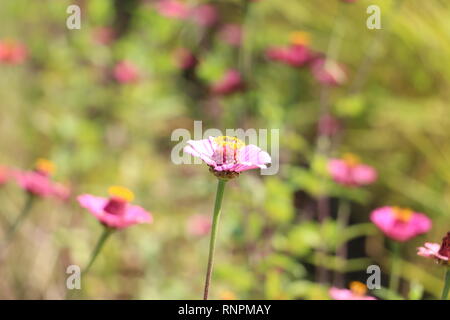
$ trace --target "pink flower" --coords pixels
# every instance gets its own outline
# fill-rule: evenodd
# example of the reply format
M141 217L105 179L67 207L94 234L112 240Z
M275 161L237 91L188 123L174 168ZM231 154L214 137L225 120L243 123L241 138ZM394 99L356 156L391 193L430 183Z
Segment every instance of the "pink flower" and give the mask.
M27 51L24 45L20 43L15 41L10 41L4 40L0 42L0 63L11 64L18 64L23 63L26 59L27 55Z
M197 66L199 61L193 53L193 52L188 49L184 48L180 48L175 52L176 61L180 69L185 70L193 69Z
M377 172L373 167L360 163L359 159L355 156L351 154L347 154L341 159L331 159L328 163L328 170L334 181L341 184L348 186L361 186L370 184L377 180Z
M293 67L300 67L305 65L312 59L312 54L307 46L294 44L287 47L278 47L270 48L266 51L266 55L268 59L286 64Z
M110 27L99 27L93 30L93 38L96 43L104 45L108 45L112 43L116 37L116 33L114 29Z
M397 241L404 242L414 237L427 232L431 229L432 223L428 217L422 213L413 212L412 210L403 208L386 206L377 209L372 212L370 216L371 221L387 236Z
M210 169L217 177L226 179L238 176L240 172L252 169L260 168L263 169L267 168L266 164L271 163L271 158L268 153L262 150L258 147L254 145L246 145L236 137L221 136L219 137L211 137L201 140L189 140L183 151L203 160L206 164L210 166Z
M36 163L36 168L32 171L18 171L13 174L19 186L28 192L36 196L45 197L53 196L65 200L69 197L70 193L69 189L62 185L53 181L50 176L54 172L55 168L54 164L50 161L45 159L38 159Z
M220 33L220 38L225 42L231 45L232 46L238 47L241 45L242 39L242 29L240 25L238 24L226 24L221 28Z
M194 215L189 218L187 228L188 233L195 236L204 236L208 234L210 232L212 223L211 222L211 218L205 215Z
M424 247L419 247L417 254L424 257L431 258L435 259L438 263L447 264L450 259L450 232L447 232L446 236L442 239L442 246L437 243L430 243L428 242L424 244Z
M6 183L10 178L11 174L8 168L1 166L0 167L0 186Z
M180 1L172 0L161 0L157 2L156 7L157 10L160 15L170 18L180 19L184 19L188 17L189 13L189 9L186 4Z
M204 4L195 7L191 9L190 14L190 18L197 24L203 27L208 27L214 25L218 21L219 17L218 11L217 10L215 6L208 4Z
M240 73L236 70L232 69L232 70L227 71L223 78L216 83L212 87L212 92L218 95L229 95L245 89L245 85Z
M341 129L342 126L339 120L335 117L329 114L326 114L319 119L318 128L319 132L321 135L332 136L336 135Z
M108 198L94 196L89 194L85 194L78 196L77 200L82 207L87 209L92 214L103 224L111 228L122 229L135 224L144 223L151 223L153 219L151 214L141 207L128 203L133 200L134 196L132 192L125 188L117 186L114 186L109 188L110 197Z
M115 78L117 82L124 84L133 83L137 82L139 78L139 74L137 69L135 65L129 61L123 61L119 62L115 67L113 73Z
M329 291L330 296L335 300L378 300L374 297L366 295L367 290L366 286L362 283L357 281L354 281L350 283L350 289L341 289L334 287L332 287Z
M312 62L311 67L311 71L315 79L320 83L324 85L333 86L337 86L345 84L347 81L347 75L344 66L335 62L335 61L328 60L324 58L317 58Z

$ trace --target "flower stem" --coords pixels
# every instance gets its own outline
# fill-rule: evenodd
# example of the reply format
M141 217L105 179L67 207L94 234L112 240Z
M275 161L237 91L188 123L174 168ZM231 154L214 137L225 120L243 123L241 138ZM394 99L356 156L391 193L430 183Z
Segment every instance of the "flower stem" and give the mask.
M450 267L448 267L446 271L445 277L444 280L444 287L442 293L441 300L447 300L450 289Z
M91 255L91 257L88 264L83 272L82 271L83 275L87 274L97 257L103 246L106 241L111 233L115 230L113 229L105 226L103 231Z
M28 192L27 193L27 194L25 202L21 211L19 215L13 224L10 228L8 232L7 239L11 240L20 225L30 212L35 199L34 195Z
M219 178L216 194L215 204L212 223L211 234L209 248L209 254L207 270L204 290L204 294L203 299L207 301L208 297L209 289L212 272L214 259L215 244L216 240L218 225L221 209L221 205L224 193L225 185L227 181Z
M391 267L391 272L389 284L389 288L390 292L394 293L398 293L397 292L399 285L400 280L399 276L401 267L400 263L401 263L399 255L400 255L400 243L396 242L392 242L392 246Z

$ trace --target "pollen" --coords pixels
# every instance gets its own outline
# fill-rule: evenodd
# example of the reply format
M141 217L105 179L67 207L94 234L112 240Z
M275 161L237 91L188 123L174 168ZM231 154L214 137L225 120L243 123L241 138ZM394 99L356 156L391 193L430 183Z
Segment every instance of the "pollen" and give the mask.
M217 145L224 147L225 146L230 148L236 150L240 149L245 146L245 143L236 137L226 136L219 136L214 139Z
M134 195L133 192L126 188L121 186L110 186L108 190L110 196L118 198L128 202L130 202L134 199Z
M35 165L35 169L46 174L50 175L54 173L56 169L56 168L55 164L51 161L46 159L40 158L36 161Z
M350 153L346 153L343 155L343 159L347 165L351 166L355 166L359 164L360 162L360 158L354 154Z
M361 296L365 295L367 293L367 289L366 285L361 282L357 281L352 281L349 286L351 291L356 295Z
M408 222L411 218L413 214L413 211L407 208L393 207L393 213L396 219L403 222Z
M310 42L310 35L308 32L302 31L295 31L290 34L290 42L295 45L308 45Z

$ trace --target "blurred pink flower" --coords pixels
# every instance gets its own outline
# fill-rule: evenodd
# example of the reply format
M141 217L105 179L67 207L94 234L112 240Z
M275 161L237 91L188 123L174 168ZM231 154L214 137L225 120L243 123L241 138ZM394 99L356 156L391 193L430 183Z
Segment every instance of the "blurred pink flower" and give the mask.
M374 297L366 295L367 290L366 286L362 283L357 281L350 282L350 289L340 289L333 286L329 291L330 296L335 300L378 300Z
M238 47L241 45L242 39L242 27L238 24L226 24L221 28L220 33L220 38L225 42L231 45L232 46Z
M450 232L447 232L446 236L442 240L442 246L437 243L428 243L430 242L425 243L423 247L419 247L417 254L421 256L434 259L438 262L442 264L448 264L450 257Z
M179 68L183 70L191 69L195 68L198 64L198 60L191 50L184 48L179 48L175 53L176 62Z
M35 170L31 171L17 171L13 174L19 186L28 192L36 196L45 197L53 196L65 200L69 197L70 193L69 189L61 184L55 182L50 178L55 169L54 165L51 161L44 159L38 159L37 161Z
M213 85L211 89L214 94L221 95L229 95L241 91L245 89L245 84L238 70L231 69L226 72L222 79L221 79Z
M98 27L93 30L93 38L96 43L100 44L107 45L111 44L114 40L116 36L115 30L111 27Z
M137 82L139 78L139 75L137 67L132 63L129 61L123 60L116 65L113 71L114 77L116 81L122 84L133 83Z
M310 61L313 56L311 52L307 46L297 44L293 44L287 47L276 47L270 48L266 51L266 55L268 59L280 62L289 65L293 67L301 67L305 65Z
M194 215L190 217L188 221L187 228L188 233L194 236L204 236L208 234L210 232L212 224L211 219L209 216L205 215Z
M330 159L328 163L328 170L334 181L341 184L348 186L361 186L370 184L377 180L377 174L376 170L372 167L364 164L361 164L358 158L352 154L345 154L342 159Z
M318 126L319 134L329 136L333 136L337 134L341 129L342 127L340 121L335 117L330 114L324 114L319 120Z
M0 40L0 63L11 64L18 64L23 63L26 59L27 55L27 51L24 45L16 41L8 40Z
M156 5L156 9L160 15L170 18L180 19L184 19L188 17L189 15L189 10L188 6L184 3L180 1L172 0L159 0Z
M206 164L210 166L210 170L217 176L223 178L231 178L236 176L243 171L259 168L264 169L268 167L265 165L271 163L271 158L269 154L258 147L254 145L246 145L236 137L221 136L219 137L211 137L201 140L189 140L183 151L203 160Z
M193 22L203 27L209 27L213 25L217 22L219 18L219 14L215 6L214 6L210 4L203 4L192 8L190 11L190 17Z
M312 74L316 80L320 83L324 85L333 86L337 86L345 84L347 81L347 75L344 66L334 61L329 60L322 58L316 58L311 64L311 70Z
M412 210L398 207L385 206L377 209L372 212L370 216L370 220L387 236L394 240L402 242L407 241L414 237L427 232L432 228L432 222L428 217L422 213L413 212Z
M6 183L10 179L11 175L10 171L7 167L1 166L0 167L0 186Z
M144 223L151 223L153 219L151 214L141 207L128 203L133 200L134 196L131 191L125 188L117 186L109 188L110 197L108 198L99 197L88 194L79 195L77 199L80 205L91 213L103 224L108 227L119 229L125 228L135 224Z

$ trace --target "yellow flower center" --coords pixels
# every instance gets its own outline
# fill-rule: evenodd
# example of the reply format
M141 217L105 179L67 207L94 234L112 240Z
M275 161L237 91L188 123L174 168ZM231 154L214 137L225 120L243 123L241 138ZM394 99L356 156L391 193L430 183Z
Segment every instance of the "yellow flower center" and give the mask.
M56 168L55 164L51 161L46 159L40 158L36 161L35 165L35 169L41 172L45 173L49 175L53 174L55 172Z
M239 155L239 150L245 146L244 142L239 139L235 137L225 136L221 136L214 139L217 146L214 151L212 158L217 164L222 165L238 163Z
M359 164L360 164L360 158L357 156L351 153L346 153L343 155L343 159L345 163L351 167L353 167Z
M214 139L217 145L222 146L226 146L231 148L232 149L236 150L241 148L245 146L245 145L246 144L236 137L226 136L219 136Z
M408 222L411 218L413 214L413 211L407 208L395 207L393 207L393 213L396 219L403 222Z
M308 32L300 31L295 31L290 34L290 42L295 45L308 45L310 42L310 35Z
M367 292L367 288L366 285L361 282L357 281L352 281L349 286L351 291L356 295L360 296L364 296Z
M134 196L133 192L126 188L121 186L112 186L110 187L109 187L108 191L111 197L115 197L123 200L127 202L131 202L134 198Z

